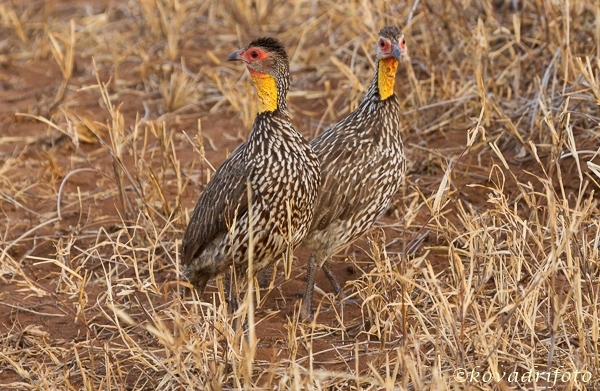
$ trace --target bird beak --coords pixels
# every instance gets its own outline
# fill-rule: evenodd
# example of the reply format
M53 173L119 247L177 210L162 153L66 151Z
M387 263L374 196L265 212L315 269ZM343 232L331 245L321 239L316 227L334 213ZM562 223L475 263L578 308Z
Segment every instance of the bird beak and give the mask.
M244 57L242 55L244 51L243 50L239 50L230 54L226 59L226 61L243 61L244 59Z
M402 56L402 51L400 48L398 43L394 43L393 48L392 55L399 61L401 60Z

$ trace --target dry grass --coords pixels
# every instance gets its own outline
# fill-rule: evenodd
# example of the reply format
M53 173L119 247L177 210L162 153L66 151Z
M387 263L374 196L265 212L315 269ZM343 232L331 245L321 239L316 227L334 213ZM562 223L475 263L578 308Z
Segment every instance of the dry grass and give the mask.
M600 102L600 4L582 0L474 0L402 2L362 1L131 0L124 2L0 2L0 190L2 213L0 260L0 388L11 390L307 389L311 390L600 389L600 269L598 109ZM360 303L334 307L326 294L313 324L299 323L293 284L280 278L262 308L255 308L265 293L247 295L233 323L226 310L220 281L211 302L183 301L175 294L178 279L180 239L197 196L218 165L248 134L257 105L251 85L241 67L223 62L226 55L258 35L276 35L285 42L292 59L291 109L298 127L308 139L356 108L373 76L372 48L378 28L393 22L406 33L410 58L401 65L396 90L401 99L405 141L411 166L406 188L366 241L353 246L356 277L345 288ZM299 255L291 275L301 283L305 258ZM521 377L531 371L553 373L550 379L527 380ZM462 382L460 370L480 372L475 381ZM507 373L503 379L481 379L485 373ZM240 325L249 319L248 339Z

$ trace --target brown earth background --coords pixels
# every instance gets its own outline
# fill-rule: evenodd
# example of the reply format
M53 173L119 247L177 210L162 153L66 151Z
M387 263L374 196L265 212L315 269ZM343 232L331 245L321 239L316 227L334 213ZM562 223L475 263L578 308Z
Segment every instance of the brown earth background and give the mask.
M599 186L600 2L577 0L459 0L441 1L293 0L288 2L248 0L208 0L0 1L0 390L201 390L259 389L328 390L459 390L600 389ZM214 170L248 135L258 102L244 67L223 60L257 36L271 35L283 40L291 58L290 112L295 125L309 140L356 108L373 76L373 48L379 28L395 23L405 32L409 56L399 66L395 91L401 101L403 134L410 170L403 190L371 232L336 257L333 263L351 301L339 303L322 272L318 274L315 301L319 311L311 324L297 320L308 252L298 249L289 280L280 269L271 289L246 298L234 320L225 306L221 281L212 281L202 301L181 299L176 293L181 238L193 207ZM520 376L531 371L560 373L557 380L528 380ZM461 371L507 374L502 378L461 378ZM240 325L249 318L248 339Z

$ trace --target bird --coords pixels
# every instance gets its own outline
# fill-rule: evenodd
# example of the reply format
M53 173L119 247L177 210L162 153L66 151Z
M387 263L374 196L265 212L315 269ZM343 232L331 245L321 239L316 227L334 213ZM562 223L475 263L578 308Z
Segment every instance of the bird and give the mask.
M403 184L406 170L406 159L400 131L400 107L398 98L394 92L396 70L406 48L405 36L397 26L386 26L379 31L379 36L375 46L376 66L373 80L362 102L352 113L313 139L310 144L320 160L322 180L311 227L301 246L311 249L307 270L307 283L300 313L303 320L311 320L313 315L313 297L316 273L319 268L323 269L337 294L343 291L333 272L329 258L366 233L389 206L393 197Z
M287 95L290 82L289 59L283 44L274 37L262 37L251 41L249 45L230 54L226 61L240 61L244 63L256 89L258 97L258 112L247 140L237 148L217 169L196 204L182 239L181 257L182 273L201 297L209 280L235 267L235 272L245 276L248 271L250 235L253 240L253 271L258 271L275 262L283 255L289 254L305 237L311 224L320 181L320 166L318 158L304 137L294 127L287 112ZM237 297L228 297L234 313L237 306ZM229 283L226 278L226 292Z

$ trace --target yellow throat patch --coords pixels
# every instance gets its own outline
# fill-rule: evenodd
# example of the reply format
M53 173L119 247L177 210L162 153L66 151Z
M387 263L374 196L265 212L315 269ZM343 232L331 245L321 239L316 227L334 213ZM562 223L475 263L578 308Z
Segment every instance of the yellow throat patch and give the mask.
M276 81L273 77L267 74L254 71L249 69L250 74L257 90L259 101L259 106L258 113L273 111L277 110L277 105L278 93Z
M384 59L379 61L378 66L378 87L380 96L382 100L386 99L391 96L394 92L394 87L396 71L398 66L398 61L395 57Z

